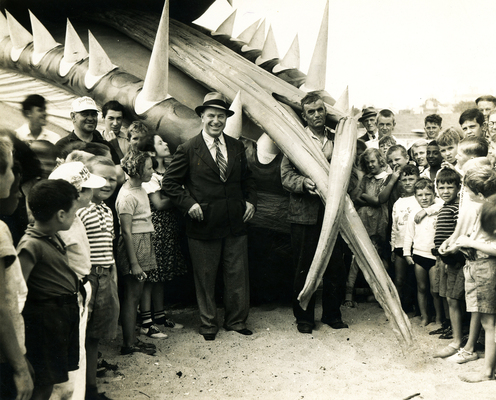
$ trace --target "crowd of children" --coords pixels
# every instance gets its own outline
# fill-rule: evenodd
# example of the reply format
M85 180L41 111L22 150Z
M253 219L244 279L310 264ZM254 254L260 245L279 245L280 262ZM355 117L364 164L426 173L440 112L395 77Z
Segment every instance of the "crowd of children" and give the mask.
M98 347L100 339L113 339L117 334L119 316L123 331L122 356L139 352L151 355L157 350L154 344L140 341L136 336L137 308L141 317L140 333L155 339L168 338L161 327L179 329L183 326L167 318L164 309L164 282L186 273L186 262L179 246L178 221L170 201L160 189L170 151L160 135L149 135L144 123L134 121L129 128L129 149L117 166L112 160L111 152L104 144L77 142L65 149L62 162L54 169L38 165L38 172L32 172L27 162L22 175L12 156L15 147L17 156L31 154L12 133L0 131L0 202L3 216L16 212L21 191L29 206L23 210L30 219L30 226L18 214L11 228L0 220L0 383L0 398L49 399L57 390L77 399L103 399L108 398L97 390ZM358 183L349 191L358 213L385 266L392 276L405 312L417 313L422 326L435 325L425 331L451 341L433 355L459 364L477 359L476 346L483 326L485 334L485 363L483 372L460 377L468 383L494 379L496 359L495 328L496 286L496 135L489 140L469 132L465 138L456 128L448 128L435 137L415 142L408 151L391 134L380 138L377 150L359 140L354 174ZM359 266L354 261L350 268L344 305L354 308L353 294ZM117 121L121 111L107 108L105 112ZM12 238L11 231L24 233L17 241ZM109 129L122 138L113 122ZM118 280L124 292L119 297Z

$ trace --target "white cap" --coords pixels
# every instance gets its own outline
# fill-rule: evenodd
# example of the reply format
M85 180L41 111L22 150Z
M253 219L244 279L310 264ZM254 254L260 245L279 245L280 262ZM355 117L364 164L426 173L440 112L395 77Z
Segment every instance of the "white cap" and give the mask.
M87 96L82 97L78 98L72 102L71 109L72 112L81 112L87 110L91 110L98 111L95 101L91 98Z
M83 188L101 188L106 184L106 180L99 176L92 174L82 162L76 161L78 162L70 162L62 164L51 173L48 179L63 179L74 185L79 192Z

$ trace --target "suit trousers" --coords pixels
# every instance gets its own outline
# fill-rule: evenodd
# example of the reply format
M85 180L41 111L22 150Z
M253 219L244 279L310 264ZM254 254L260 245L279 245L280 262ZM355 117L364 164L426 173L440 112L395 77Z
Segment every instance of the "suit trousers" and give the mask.
M302 309L297 298L304 286L317 246L322 224L313 225L291 224L291 239L294 257L295 275L293 290L293 312L297 323L301 323L315 326L315 312L316 294L314 293L308 305L306 311ZM321 321L325 323L330 323L341 320L341 314L340 307L345 295L346 271L343 255L343 249L346 244L339 233L328 265L323 277L322 307L323 309Z
M200 334L214 334L218 332L219 328L215 298L215 285L219 264L223 269L224 293L223 297L225 310L224 321L224 327L230 330L238 330L246 328L245 324L249 310L249 279L247 245L247 235L235 236L230 235L222 239L206 240L200 240L188 238L189 248L192 260L197 300L201 319Z

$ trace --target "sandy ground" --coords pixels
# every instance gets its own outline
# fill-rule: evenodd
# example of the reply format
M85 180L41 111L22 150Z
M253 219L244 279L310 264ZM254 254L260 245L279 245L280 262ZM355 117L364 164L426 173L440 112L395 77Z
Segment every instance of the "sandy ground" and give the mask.
M119 356L120 338L102 344L101 349L105 360L119 365L118 373L107 372L99 381L99 389L114 399L358 399L496 399L496 381L472 384L459 381L458 374L468 371L479 371L483 364L483 359L463 365L453 364L441 359L433 359L431 355L434 350L449 343L427 334L433 327L421 328L418 317L411 320L417 346L404 354L383 312L376 303L360 303L356 309L343 309L343 319L350 325L349 329L335 330L319 322L312 335L297 333L290 305L267 305L251 309L248 325L255 333L251 336L243 336L237 333L220 330L215 341L207 343L198 332L199 320L195 306L174 310L172 314L175 320L186 325L182 330L167 329L168 338L160 340L140 336L142 340L155 343L158 351L154 357L142 354ZM317 317L321 310L317 307Z

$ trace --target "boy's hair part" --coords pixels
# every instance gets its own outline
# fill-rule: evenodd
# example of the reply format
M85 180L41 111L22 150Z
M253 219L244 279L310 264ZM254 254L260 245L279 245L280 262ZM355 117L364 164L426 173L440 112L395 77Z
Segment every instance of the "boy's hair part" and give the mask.
M421 177L414 185L415 193L419 190L427 189L435 193L434 189L434 185L431 179L425 177Z
M472 109L465 110L460 116L459 120L459 124L462 125L467 121L475 120L481 127L484 123L485 119L483 113L477 108L470 108Z
M439 126L440 128L442 125L442 118L440 115L436 114L433 114L426 116L424 120L424 124L425 126L428 122L433 123Z
M99 155L91 157L87 160L86 165L89 171L93 173L93 167L97 165L103 165L108 166L115 167L115 164L112 160L107 157L103 156L97 156Z
M441 183L449 184L453 184L459 187L461 184L461 176L458 172L451 168L443 168L437 173L436 178L436 186L440 184Z
M459 143L459 150L463 152L465 155L475 157L486 157L488 153L488 145L487 141L483 138L476 136L472 136L464 139Z
M384 145L388 145L392 146L397 144L396 140L395 139L392 135L384 135L379 141L379 146Z
M46 222L53 218L56 213L61 210L68 212L73 205L74 201L78 199L79 195L77 190L73 184L61 179L52 180L47 178L47 180L43 180L34 185L30 192L28 202L30 209L35 220L42 222Z
M487 200L483 205L481 209L481 214L480 218L481 224L482 229L487 233L493 236L496 236L496 194L490 196L485 200Z
M465 175L464 179L464 183L470 190L476 194L482 194L486 198L496 193L496 172L492 168L488 166L477 168L469 170Z
M463 141L463 136L457 129L453 127L450 127L441 132L437 139L437 142L439 146L444 146L457 145L462 139Z
M407 164L402 167L401 168L400 173L400 177L403 176L408 176L412 175L417 176L418 179L420 176L420 172L417 166L412 164Z
M409 159L408 153L405 147L401 145L396 144L396 145L391 146L388 150L386 155L386 159L392 153L399 150L404 158Z
M25 100L21 103L22 105L23 114L24 114L29 111L31 111L33 107L45 108L46 106L46 101L44 97L40 95L36 94L32 94L32 95L27 96Z
M376 155L375 156L379 164L383 169L387 164L385 159L379 150L375 148L369 148L364 151L360 157L359 163L360 165L361 170L368 173L368 169L366 164L365 157L372 155Z
M125 116L125 110L123 105L117 101L113 100L109 101L110 102L105 103L103 107L102 108L102 112L103 118L105 118L109 110L117 111L118 112L122 112L123 119Z

